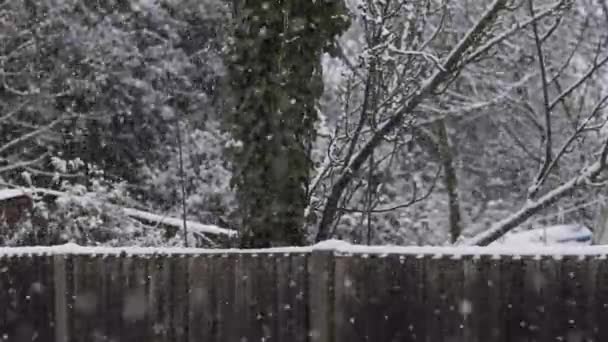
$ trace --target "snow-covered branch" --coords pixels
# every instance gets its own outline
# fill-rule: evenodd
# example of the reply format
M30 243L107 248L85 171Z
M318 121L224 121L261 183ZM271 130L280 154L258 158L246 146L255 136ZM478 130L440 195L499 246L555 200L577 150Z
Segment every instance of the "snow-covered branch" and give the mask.
M520 32L522 28L524 28L536 22L553 14L562 7L563 7L567 0L559 0L538 12L536 15L522 22L515 25L511 28L492 38L480 46L466 58L465 64L468 64L478 59L500 43Z
M45 125L41 126L36 129L32 131L22 135L0 146L0 154L1 154L14 147L20 144L32 139L49 130L68 119L71 116L62 116L56 119Z
M11 163L6 166L0 167L0 174L16 170L27 168L33 165L35 165L39 163L45 159L50 154L46 153L43 153L43 154L34 159L21 161L15 163Z
M464 245L475 245L484 246L488 245L521 224L540 211L554 204L563 198L571 194L577 189L586 185L600 175L601 172L606 169L606 158L608 154L608 141L606 141L603 146L600 156L596 162L580 171L580 173L573 177L568 181L552 190L535 200L530 200L519 210L493 225L487 230L463 242Z

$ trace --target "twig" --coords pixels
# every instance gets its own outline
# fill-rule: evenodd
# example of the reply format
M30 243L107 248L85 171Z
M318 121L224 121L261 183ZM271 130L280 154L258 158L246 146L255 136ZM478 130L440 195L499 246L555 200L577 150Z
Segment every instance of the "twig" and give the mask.
M0 167L0 174L14 170L24 168L38 163L48 156L48 153L45 153L40 156L34 159L15 163L2 167Z
M541 76L543 99L545 124L544 137L545 152L543 162L538 172L536 179L537 184L544 176L552 162L552 135L551 110L549 103L548 84L546 76L546 71L541 39L538 30L538 26L536 21L533 21L532 27ZM533 0L528 0L529 11L532 18L534 16L534 9ZM529 193L529 197L532 197L535 193Z
M420 197L417 197L417 185L415 181L412 184L413 188L412 193L413 191L412 198L408 202L394 206L385 208L366 210L368 209L350 208L340 208L340 210L344 212L355 213L382 213L391 212L400 209L406 208L425 200L431 195L436 187L442 168L440 167L434 177L431 185L426 193Z

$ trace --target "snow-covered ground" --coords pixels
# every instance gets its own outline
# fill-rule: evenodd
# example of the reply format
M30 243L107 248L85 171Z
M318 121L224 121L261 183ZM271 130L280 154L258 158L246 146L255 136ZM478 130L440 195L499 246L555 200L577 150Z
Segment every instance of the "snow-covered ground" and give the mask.
M553 246L558 245L581 246L591 245L593 234L589 228L576 224L565 224L563 225L558 225L517 232L510 232L493 243L489 246Z

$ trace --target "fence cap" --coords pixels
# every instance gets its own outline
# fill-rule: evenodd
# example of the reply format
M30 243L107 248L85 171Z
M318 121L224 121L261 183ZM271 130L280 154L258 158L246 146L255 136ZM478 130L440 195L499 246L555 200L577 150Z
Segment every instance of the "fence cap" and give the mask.
M80 246L72 243L54 246L0 247L0 256L45 255L108 255L113 256L128 255L132 256L173 255L201 255L234 254L270 254L282 256L307 254L317 251L333 252L338 255L369 255L381 257L392 255L445 257L459 258L466 257L490 256L496 258L503 256L513 257L526 256L537 257L544 256L553 257L576 256L580 257L591 256L605 257L608 253L608 245L594 246L493 246L486 247L470 246L451 246L447 247L431 246L372 246L352 245L344 241L330 240L312 246L298 247L283 247L264 249L212 249L169 247L100 247Z

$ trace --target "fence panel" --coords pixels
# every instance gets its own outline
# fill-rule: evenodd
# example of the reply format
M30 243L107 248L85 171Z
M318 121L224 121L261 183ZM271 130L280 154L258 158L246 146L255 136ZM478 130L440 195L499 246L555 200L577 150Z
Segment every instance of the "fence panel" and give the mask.
M82 341L219 342L233 341L342 342L370 341L379 342L409 341L482 342L608 341L608 260L602 255L584 257L572 256L512 257L392 254L335 253L329 250L304 253L252 252L185 254L162 252L151 254L83 254L31 255L22 253L0 256L0 340L13 342L32 341L78 342Z

